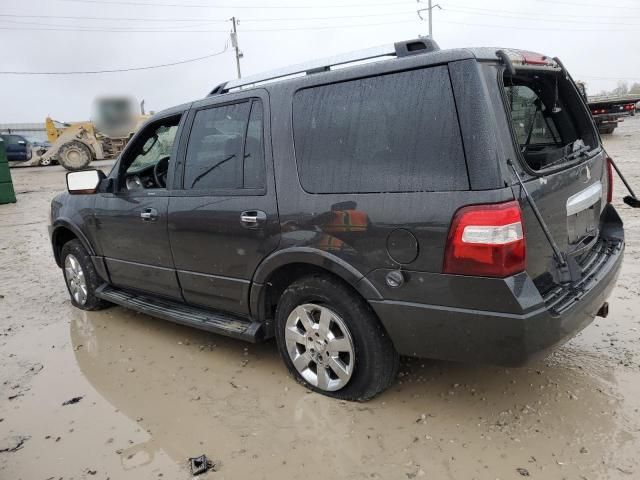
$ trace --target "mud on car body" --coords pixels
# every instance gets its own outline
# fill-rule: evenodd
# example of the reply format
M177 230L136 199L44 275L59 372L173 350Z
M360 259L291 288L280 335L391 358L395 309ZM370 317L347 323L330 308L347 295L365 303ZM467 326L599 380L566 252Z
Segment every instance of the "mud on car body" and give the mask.
M281 356L294 377L309 388L337 398L369 399L393 383L400 355L515 365L568 339L606 311L606 301L620 269L624 247L623 225L611 201L614 164L607 156L586 106L561 62L528 52L488 49L439 50L428 38L396 43L389 49L342 57L219 85L204 99L158 113L135 135L108 176L94 170L67 174L69 191L53 199L51 235L56 262L61 266L75 306L94 310L113 302L161 318L250 341L275 337ZM380 61L331 70L331 66L378 56Z

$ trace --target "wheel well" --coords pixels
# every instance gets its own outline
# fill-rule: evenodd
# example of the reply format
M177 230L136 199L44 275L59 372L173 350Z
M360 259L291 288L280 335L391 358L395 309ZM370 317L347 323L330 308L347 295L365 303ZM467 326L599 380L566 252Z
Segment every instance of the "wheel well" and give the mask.
M262 297L263 300L260 302L262 318L271 324L271 320L275 318L275 312L279 299L286 288L300 278L314 274L319 274L332 277L338 282L357 295L363 297L354 287L338 275L324 268L312 264L302 263L294 263L282 266L270 274L265 282Z
M65 227L58 227L54 232L52 241L53 245L54 255L56 262L59 267L62 267L62 260L60 257L63 246L70 241L78 238L71 230Z

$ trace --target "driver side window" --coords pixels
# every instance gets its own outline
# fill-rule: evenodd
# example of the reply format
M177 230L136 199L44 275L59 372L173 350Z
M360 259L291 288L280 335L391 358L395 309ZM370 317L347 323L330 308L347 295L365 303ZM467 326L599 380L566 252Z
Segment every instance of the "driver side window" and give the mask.
M135 144L127 152L120 169L123 179L120 183L120 190L141 190L166 188L166 183L169 163L177 133L180 116L162 120L147 126L135 140Z

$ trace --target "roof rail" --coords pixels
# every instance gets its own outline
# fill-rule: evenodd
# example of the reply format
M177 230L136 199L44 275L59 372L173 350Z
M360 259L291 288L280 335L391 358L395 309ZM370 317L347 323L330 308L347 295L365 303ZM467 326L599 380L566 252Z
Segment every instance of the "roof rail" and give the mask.
M400 57L437 51L439 47L435 41L428 37L399 42L394 44L381 46L350 52L286 67L279 69L222 83L214 88L208 95L215 95L225 93L232 90L264 82L272 81L299 74L311 74L329 71L334 67L362 61L391 56Z

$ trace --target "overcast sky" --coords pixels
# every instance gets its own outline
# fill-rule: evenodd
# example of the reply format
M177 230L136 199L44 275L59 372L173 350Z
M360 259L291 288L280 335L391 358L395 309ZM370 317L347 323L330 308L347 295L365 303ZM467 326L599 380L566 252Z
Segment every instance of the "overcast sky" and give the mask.
M122 0L0 0L0 71L21 71L32 72L116 69L155 65L203 56L224 50L231 24L225 20L234 15L239 18L239 42L245 57L241 60L242 73L248 75L302 61L415 37L427 33L427 23L417 19L415 0L329 0ZM502 46L533 50L561 58L574 77L586 81L590 92L614 88L619 80L640 81L640 2L632 0L611 0L607 2L592 0L530 0L508 1L436 0L443 10L434 10L434 37L442 48L473 46ZM224 54L196 62L145 71L91 75L0 75L0 122L42 122L47 115L63 122L89 119L92 100L98 95L127 94L146 101L147 109L157 110L202 97L214 86L236 76L234 52L229 48ZM96 17L78 19L58 17Z

